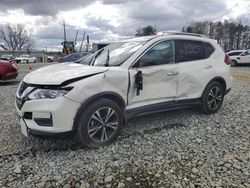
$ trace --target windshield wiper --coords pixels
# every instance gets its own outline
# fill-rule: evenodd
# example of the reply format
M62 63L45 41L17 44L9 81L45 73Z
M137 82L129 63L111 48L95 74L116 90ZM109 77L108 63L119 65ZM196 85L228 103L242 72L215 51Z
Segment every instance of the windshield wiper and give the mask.
M105 64L104 65L105 67L109 67L110 53L109 48L107 51L107 55Z
M102 49L97 52L97 53L93 58L90 64L91 65L95 66L94 65L94 63L97 57L101 54L104 49L103 47Z

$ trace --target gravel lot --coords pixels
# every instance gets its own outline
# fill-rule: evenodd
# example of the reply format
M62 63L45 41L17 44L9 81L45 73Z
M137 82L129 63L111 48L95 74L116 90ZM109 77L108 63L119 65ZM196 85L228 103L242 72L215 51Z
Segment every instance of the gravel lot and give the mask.
M29 65L20 65L20 74L17 80L9 82L0 82L0 124L1 128L0 135L0 187L61 187L66 188L75 187L79 188L94 187L117 187L122 188L145 187L250 187L250 67L240 67L232 68L232 73L235 78L232 91L227 95L220 111L212 116L204 115L195 110L189 109L160 113L132 119L124 129L117 141L108 146L93 150L79 147L76 143L69 139L59 139L26 138L22 135L14 105L15 92L19 82L26 73L30 72ZM33 70L47 64L33 64Z

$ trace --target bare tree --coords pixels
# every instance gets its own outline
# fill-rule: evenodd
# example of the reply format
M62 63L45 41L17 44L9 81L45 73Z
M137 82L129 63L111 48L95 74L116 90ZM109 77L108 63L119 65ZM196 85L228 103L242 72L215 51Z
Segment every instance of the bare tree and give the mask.
M250 26L246 25L243 25L239 20L238 22L234 20L225 20L222 22L220 21L216 22L206 21L200 22L196 22L194 21L189 25L182 29L183 31L197 33L205 35L218 41L219 44L227 51L237 49L248 49L250 46Z
M24 25L20 24L14 25L7 24L0 27L0 43L2 48L12 50L21 50L26 48L27 50L27 45L32 42L31 37L32 39L32 34L31 30L26 29Z
M156 27L154 27L150 25L142 28L140 26L136 31L135 37L136 36L145 36L152 35L156 34Z

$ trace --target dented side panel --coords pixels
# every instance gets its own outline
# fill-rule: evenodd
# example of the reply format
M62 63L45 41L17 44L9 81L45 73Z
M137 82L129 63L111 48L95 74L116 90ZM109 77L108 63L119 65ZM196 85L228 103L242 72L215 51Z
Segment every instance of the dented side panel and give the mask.
M66 97L70 99L80 103L84 103L86 100L95 95L99 94L103 92L110 92L110 91L114 92L118 94L122 97L125 102L127 101L128 77L128 70L120 68L121 67L110 67L108 71L105 72L73 83L69 85L74 87L72 91L67 94Z
M177 90L177 100L186 99L200 98L201 97L204 90L208 83L216 76L215 70L216 72L215 67L218 68L218 66L214 63L221 64L225 64L221 62L220 63L218 58L222 56L216 52L215 52L212 59L216 60L218 61L211 61L211 58L200 60L179 63L180 65Z
M164 65L154 66L149 67L139 68L140 69L132 68L130 70L130 80L131 78L130 91L128 97L129 104L128 109L141 106L155 103L159 102L172 100L175 99L176 95L177 84L178 78L178 68L179 70L178 64L168 64ZM143 84L143 89L141 90L139 95L136 95L136 91L135 76L138 70L142 70ZM168 73L174 73L172 72L176 72L177 73L172 75Z

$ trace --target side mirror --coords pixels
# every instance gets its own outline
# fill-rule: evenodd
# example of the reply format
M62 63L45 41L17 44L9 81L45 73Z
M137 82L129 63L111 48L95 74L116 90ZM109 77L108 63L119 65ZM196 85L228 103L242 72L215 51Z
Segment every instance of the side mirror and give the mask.
M138 67L142 67L142 62L140 58L134 65L133 67L140 68Z

